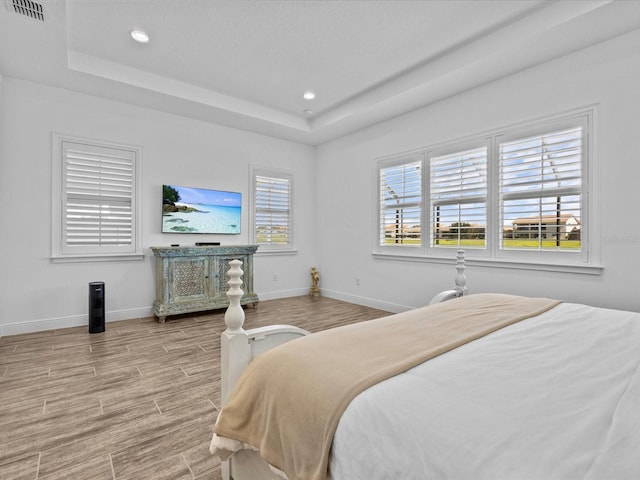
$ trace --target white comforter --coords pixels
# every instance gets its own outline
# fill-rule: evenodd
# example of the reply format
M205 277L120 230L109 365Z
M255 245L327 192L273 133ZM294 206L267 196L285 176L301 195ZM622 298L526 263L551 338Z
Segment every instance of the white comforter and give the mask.
M336 480L416 479L495 480L553 480L594 479L605 480L640 479L640 314L562 303L545 314L523 321L449 352L367 390L354 399L343 415L335 434L330 465L331 479Z

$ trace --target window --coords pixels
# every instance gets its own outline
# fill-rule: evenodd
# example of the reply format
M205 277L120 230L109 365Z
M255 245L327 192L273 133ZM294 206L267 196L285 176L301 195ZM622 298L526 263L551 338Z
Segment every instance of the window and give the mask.
M499 143L500 179L500 216L503 232L500 245L502 249L564 250L581 250L582 161L582 142L583 128L581 126Z
M430 158L430 193L431 229L431 246L435 248L446 246L474 248L487 246L485 233L487 220L486 210L487 196L487 147L473 149Z
M420 245L422 241L421 230L422 218L422 156L415 158L402 159L399 163L380 169L380 228L379 232L381 245Z
M589 167L591 163L589 141L593 120L593 110L586 110L526 125L510 128L396 157L383 158L377 162L379 204L375 253L416 257L449 257L445 250L463 248L470 258L498 261L505 265L509 262L524 262L549 266L561 265L596 266L597 259L595 241L595 215L589 215L595 208L593 171Z
M271 170L253 169L252 175L253 181L253 199L252 203L253 221L253 242L261 246L261 251L277 251L293 249L292 208L292 186L293 178L291 174Z
M66 137L54 136L53 175L54 182L52 251L54 259L64 258L75 259L102 257L133 256L141 258L138 222L138 203L136 194L138 187L137 169L140 158L140 148L94 142Z

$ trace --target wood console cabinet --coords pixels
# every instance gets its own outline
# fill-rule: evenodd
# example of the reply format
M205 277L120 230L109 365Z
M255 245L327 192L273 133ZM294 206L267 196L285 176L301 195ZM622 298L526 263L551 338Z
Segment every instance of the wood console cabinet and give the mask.
M229 262L234 259L242 260L243 280L242 289L244 293L240 301L241 305L251 304L255 305L259 300L257 295L253 291L253 255L258 247L254 245L242 245L240 246L200 246L178 247L151 247L155 257L156 277L156 297L152 309L154 315L158 317L159 323L164 323L167 316L185 313L225 308L230 304L227 295Z

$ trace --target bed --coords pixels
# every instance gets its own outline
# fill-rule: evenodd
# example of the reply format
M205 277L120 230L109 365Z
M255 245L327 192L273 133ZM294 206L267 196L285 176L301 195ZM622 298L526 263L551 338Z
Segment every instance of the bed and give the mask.
M222 409L214 429L210 450L223 460L223 477L244 480L289 478L309 480L404 479L598 479L611 480L640 479L640 314L546 299L498 295L465 295L460 256L455 287L429 306L360 324L311 335L295 327L277 326L245 331L236 323L222 335Z

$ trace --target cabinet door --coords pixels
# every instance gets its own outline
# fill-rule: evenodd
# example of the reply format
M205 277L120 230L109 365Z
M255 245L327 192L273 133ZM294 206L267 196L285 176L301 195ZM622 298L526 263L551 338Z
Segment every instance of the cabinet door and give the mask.
M248 259L246 255L230 255L226 256L220 255L215 257L214 272L216 279L214 283L214 295L217 299L221 299L227 301L226 293L229 289L228 282L230 278L228 272L230 267L229 262L235 259L240 260L244 264L240 267L244 272L242 276L243 283L240 288L246 293L246 270L248 263Z
M169 303L203 301L212 297L211 284L209 277L210 271L210 258L205 256L200 257L175 257L170 260L169 273Z

